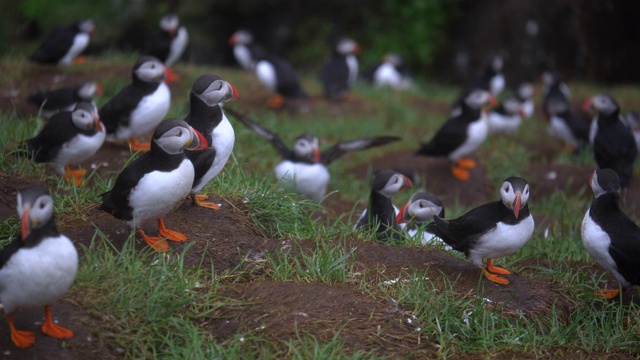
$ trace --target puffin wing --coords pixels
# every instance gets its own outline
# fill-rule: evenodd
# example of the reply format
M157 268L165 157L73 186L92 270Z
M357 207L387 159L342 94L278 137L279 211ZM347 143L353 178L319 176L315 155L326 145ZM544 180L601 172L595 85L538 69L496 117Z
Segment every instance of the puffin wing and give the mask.
M148 40L145 47L145 53L160 59L163 63L166 62L170 52L172 39L169 33L164 31L160 31L153 34Z
M278 135L264 128L254 121L232 109L226 108L224 112L230 114L235 117L244 125L253 131L258 135L270 141L273 145L276 148L283 158L288 158L293 156L293 152L286 145Z
M367 137L351 141L347 141L339 142L335 144L321 153L321 158L320 162L325 165L326 165L339 158L347 152L350 151L362 150L387 144L401 139L400 137L390 136L381 136L379 137Z
M76 135L76 130L71 120L71 112L62 112L56 114L49 119L41 131L35 137L30 139L25 142L26 149L37 162L47 162L54 159L62 145L72 139Z
M46 39L42 42L40 46L29 58L30 60L41 63L55 64L68 52L74 40L75 32L67 27L60 27L53 30Z
M106 129L107 133L114 133L119 125L128 126L129 124L131 112L135 109L140 98L134 95L133 87L130 85L123 89L99 110L99 117Z
M619 223L612 227L617 230L610 235L611 241L609 249L610 255L618 265L617 270L624 278L633 284L640 284L640 262L637 260L640 259L640 228L625 215L619 219ZM624 267L619 265L624 263ZM633 234L629 237L627 234Z
M462 116L462 114L446 121L429 142L422 144L416 155L439 156L446 156L463 144L467 137L466 127L469 126Z
M324 65L321 71L320 77L324 87L326 96L330 98L335 98L341 96L343 92L348 89L348 84L349 70L344 58L337 56L332 56Z
M282 58L271 56L268 60L272 63L277 75L277 87L276 91L283 96L291 98L306 98L308 97L307 93L303 90L297 75L297 72L289 62Z
M211 167L215 159L217 153L214 147L210 147L205 150L201 151L185 151L185 154L192 163L194 167L194 184L196 184L205 174Z

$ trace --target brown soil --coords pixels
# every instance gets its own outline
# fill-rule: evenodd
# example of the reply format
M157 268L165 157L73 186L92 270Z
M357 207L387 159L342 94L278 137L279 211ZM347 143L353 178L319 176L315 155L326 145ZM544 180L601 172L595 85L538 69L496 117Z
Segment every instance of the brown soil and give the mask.
M285 282L248 278L245 282L224 284L222 295L248 305L220 308L208 318L206 327L215 341L224 342L240 332L252 331L275 340L295 340L299 334L311 333L320 341L330 341L340 329L340 339L352 350L376 350L378 354L395 358L406 357L430 358L438 355L434 341L416 331L417 324L409 322L410 312L384 296L363 292L350 281L335 286L322 283ZM505 311L530 317L551 318L553 310L566 319L573 308L566 291L537 273L535 265L544 260L531 259L515 268L521 271L507 277L513 282L508 287L480 280L480 270L467 261L457 259L444 252L427 248L395 247L355 238L347 241L346 247L354 250L357 271L364 280L373 284L396 279L406 279L411 272L422 273L440 287L450 283L461 298L480 296L490 300ZM165 219L168 227L188 234L192 246L186 254L185 263L189 266L200 266L220 272L241 266L254 266L257 272L267 253L291 248L299 252L315 248L315 242L268 238L249 221L246 206L239 200L214 197L214 201L222 205L219 211L197 208L187 202ZM11 343L7 326L0 326L0 352L5 359L109 359L122 357L121 350L98 340L102 319L96 318L83 303L83 295L72 290L54 306L54 314L59 323L74 330L76 337L64 342L40 335L36 325L42 321L42 309L21 309L17 315L17 326L22 329L37 330L36 346L26 350L18 349ZM446 205L458 198L461 205L474 206L494 199L497 193L486 180L482 164L471 172L472 180L463 186L452 177L446 160L414 157L410 151L399 151L376 158L374 171L389 168L418 172L423 186L441 197ZM96 205L84 209L86 220L62 219L60 230L79 244L89 245L98 227L116 247L122 247L131 231L127 224L99 210ZM528 171L534 194L549 194L560 190L585 191L585 205L590 195L584 187L592 169L582 166L532 163ZM31 76L12 84L3 84L0 111L14 111L19 117L33 114L37 111L24 102L24 96L40 86L54 82L55 71L35 68ZM116 174L130 154L126 147L108 143L83 167L88 168L97 165L96 173L105 179ZM328 111L335 113L370 110L374 106L359 99L343 103L329 103L315 98L306 102L290 104L283 110L293 112ZM0 219L15 215L16 190L40 181L27 178L19 178L0 172ZM327 213L334 218L351 211L354 205L337 194L326 201ZM242 99L244 107L263 109L269 95L257 88ZM129 68L115 66L110 72L103 68L96 72L98 79L110 76L128 76ZM72 83L89 78L85 72L68 72L62 81ZM640 187L634 186L627 194L627 204L640 204ZM369 165L355 165L348 170L358 176L367 176ZM548 157L548 147L539 147L540 160ZM186 244L170 243L171 248L180 253ZM528 357L527 354L505 353L505 357ZM156 224L148 224L145 229L155 235ZM552 169L557 176L550 180L545 175ZM618 285L612 277L607 276L611 286ZM146 247L138 238L137 248ZM7 71L7 65L0 64L0 70ZM476 294L480 281L482 293ZM604 354L586 354L597 358ZM444 114L448 107L439 106Z

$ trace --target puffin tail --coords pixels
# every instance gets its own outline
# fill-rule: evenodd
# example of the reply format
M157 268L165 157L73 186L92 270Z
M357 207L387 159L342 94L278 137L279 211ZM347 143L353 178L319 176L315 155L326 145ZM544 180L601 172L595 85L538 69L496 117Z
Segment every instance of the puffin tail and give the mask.
M433 234L444 241L448 245L457 250L458 250L458 245L449 234L448 227L449 229L449 222L443 219L436 215L435 215L433 219L434 221L430 223L426 226L425 231Z

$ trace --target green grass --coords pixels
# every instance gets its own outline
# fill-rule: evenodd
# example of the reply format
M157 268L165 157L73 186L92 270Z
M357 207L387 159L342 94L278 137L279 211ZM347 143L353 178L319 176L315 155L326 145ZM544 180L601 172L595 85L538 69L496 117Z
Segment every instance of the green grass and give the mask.
M331 222L317 219L323 207L279 187L271 172L278 159L272 145L232 119L236 133L234 156L218 178L202 190L246 205L249 218L263 236L279 239L282 244L264 255L257 271L239 266L226 272L185 266L183 254L158 255L150 251L136 252L131 241L123 250L112 249L98 228L92 245L85 250L73 291L93 316L103 319L100 341L123 349L127 358L163 358L170 359L231 358L348 359L375 358L375 353L351 350L339 338L340 328L333 339L322 342L311 334L299 333L296 338L272 340L259 331L240 333L223 343L215 342L205 328L206 319L219 308L251 306L219 295L219 291L256 274L262 279L333 284L347 283L376 298L391 298L412 321L423 340L437 345L441 357L460 356L499 357L504 353L541 356L596 352L636 352L640 344L640 309L635 305L624 306L594 299L593 292L603 280L585 271L580 264L594 264L580 241L580 225L591 196L590 189L578 193L560 192L531 199L531 210L538 223L534 237L518 252L499 261L509 268L526 259L542 259L550 264L524 267L526 275L542 278L574 295L570 318L558 312L548 318L529 317L483 299L482 280L478 284L477 296L459 293L452 284L438 282L410 269L402 281L373 283L356 273L357 253L346 245L349 238L371 241L371 234L351 231L357 212ZM332 178L329 187L343 199L364 208L370 180L347 174L351 166L368 163L383 152L412 149L419 141L428 139L445 119L447 106L458 93L457 88L422 83L419 89L404 93L383 91L359 84L355 90L359 99L367 104L361 113L332 116L326 112L298 113L256 111L243 108L242 99L229 105L256 120L291 144L298 133L315 133L326 147L334 142L377 134L401 135L403 141L382 149L353 153L331 165ZM0 115L0 163L3 173L45 181L53 193L59 222L84 219L86 207L95 205L100 194L112 186L116 174L106 179L91 173L95 187L76 187L63 181L48 168L16 157L9 153L19 142L35 134L40 123L35 119L20 119L9 113ZM522 132L516 136L491 138L478 152L486 167L486 182L495 190L508 175L526 175L527 164L536 156L524 142ZM241 94L253 78L237 70L183 66L183 84L191 84L203 72L216 72L235 84ZM631 104L640 92L637 88L606 89L588 84L571 84L576 98L609 89L623 104ZM3 244L17 235L19 228L16 215L0 221L0 235ZM187 111L188 85L175 96L170 116L183 117ZM105 91L100 106L129 80L116 77L103 84ZM583 153L577 160L563 154L550 161L555 164L593 164L593 159ZM447 217L457 216L469 210L457 198L447 199ZM131 62L132 58L115 55L90 68L102 69ZM524 133L545 134L544 122L531 118L523 126ZM320 89L316 79L302 78L313 89ZM404 194L395 199L398 205L411 194ZM418 241L410 241L406 246L419 247ZM314 246L302 246L301 242L311 242ZM20 79L13 73L9 81Z

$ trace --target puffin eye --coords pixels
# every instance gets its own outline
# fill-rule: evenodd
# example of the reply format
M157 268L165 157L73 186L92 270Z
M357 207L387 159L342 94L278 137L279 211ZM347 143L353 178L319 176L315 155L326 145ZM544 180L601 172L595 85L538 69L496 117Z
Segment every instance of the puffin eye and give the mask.
M182 136L182 130L180 129L177 136L180 137Z
M40 209L44 209L45 208L45 204L42 202L40 202L39 207Z

